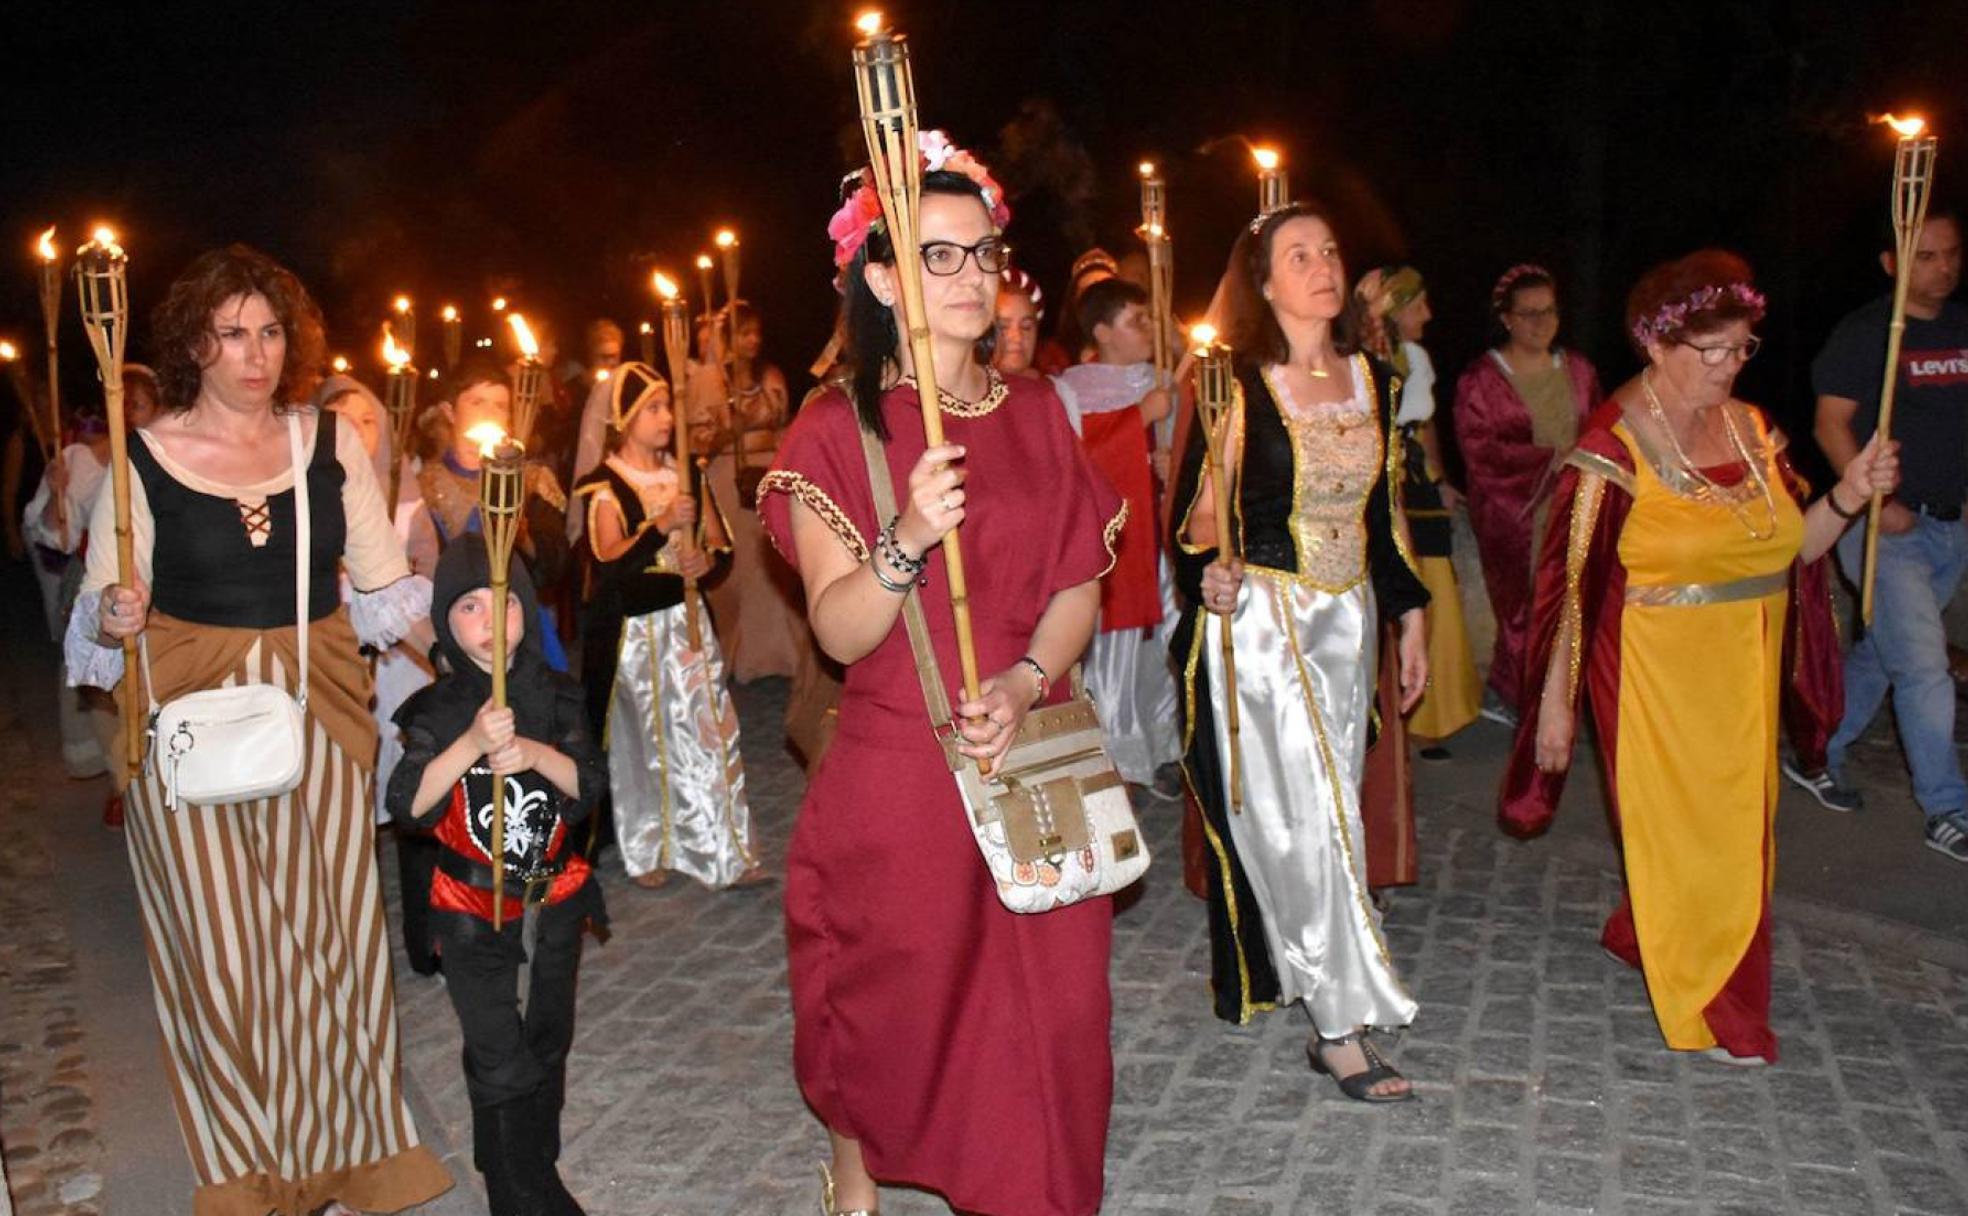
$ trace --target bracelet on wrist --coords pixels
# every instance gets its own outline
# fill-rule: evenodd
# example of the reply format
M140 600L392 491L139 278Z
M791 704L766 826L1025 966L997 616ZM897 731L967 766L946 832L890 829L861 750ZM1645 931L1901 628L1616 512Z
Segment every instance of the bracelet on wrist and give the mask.
M906 576L899 581L890 579L882 569L882 559L879 553L869 555L868 566L876 580L885 590L899 594L906 594L912 589L912 583Z
M892 517L877 536L876 551L892 569L910 579L920 577L927 565L927 554L912 558L900 546L896 531L900 518L899 514Z
M1865 512L1869 503L1869 499L1862 499L1860 506L1850 511L1845 510L1840 504L1836 497L1837 488L1842 482L1834 485L1827 493L1825 499L1834 515L1843 520L1849 522L1856 519Z
M1038 691L1031 704L1035 706L1046 701L1050 692L1050 679L1042 666L1030 655L1020 656L1018 663L1027 666L1034 674L1038 682Z

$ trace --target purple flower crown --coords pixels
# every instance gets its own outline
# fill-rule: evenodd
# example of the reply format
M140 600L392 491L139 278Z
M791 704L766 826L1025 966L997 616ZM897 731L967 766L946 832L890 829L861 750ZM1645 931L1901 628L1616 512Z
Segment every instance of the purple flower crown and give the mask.
M1688 295L1665 303L1652 313L1635 321L1632 328L1633 337L1643 346L1651 342L1660 342L1683 330L1692 315L1711 310L1726 301L1732 301L1747 308L1752 322L1760 320L1765 312L1766 298L1746 282L1739 282L1703 287Z

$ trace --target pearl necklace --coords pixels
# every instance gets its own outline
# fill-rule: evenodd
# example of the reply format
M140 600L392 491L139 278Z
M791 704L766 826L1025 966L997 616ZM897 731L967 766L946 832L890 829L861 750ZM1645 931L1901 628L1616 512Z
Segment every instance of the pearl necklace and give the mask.
M1725 403L1721 408L1726 433L1734 450L1745 467L1746 477L1755 484L1764 502L1768 522L1766 528L1757 528L1745 506L1746 496L1722 486L1708 477L1688 456L1669 422L1662 402L1652 386L1650 369L1640 377L1650 414L1657 427L1665 436L1682 470L1703 487L1695 498L1721 501L1744 527L1752 540L1763 541L1774 537L1777 526L1774 497L1760 461L1753 459Z

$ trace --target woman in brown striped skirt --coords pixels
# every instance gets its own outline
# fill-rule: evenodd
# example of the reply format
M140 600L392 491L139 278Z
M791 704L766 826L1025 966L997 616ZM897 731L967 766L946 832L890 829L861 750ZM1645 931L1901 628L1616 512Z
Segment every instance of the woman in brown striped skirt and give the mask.
M167 1071L197 1182L195 1216L251 1216L403 1210L445 1191L451 1179L418 1138L399 1086L399 1049L368 791L376 740L368 671L357 645L428 635L429 583L410 574L359 437L330 413L300 412L311 519L305 777L292 793L234 805L168 807L158 767L148 763L129 788L126 835L144 922ZM295 463L290 450L288 402L307 400L324 353L320 315L299 281L263 255L236 245L201 257L181 276L154 317L153 341L165 412L130 445L136 585L118 585L113 544L93 545L65 644L72 680L143 697L146 707L201 689L266 682L297 692ZM123 676L121 638L144 639L148 688ZM112 496L100 496L92 521L93 536L112 537ZM338 602L337 565L345 568L356 591L347 609Z

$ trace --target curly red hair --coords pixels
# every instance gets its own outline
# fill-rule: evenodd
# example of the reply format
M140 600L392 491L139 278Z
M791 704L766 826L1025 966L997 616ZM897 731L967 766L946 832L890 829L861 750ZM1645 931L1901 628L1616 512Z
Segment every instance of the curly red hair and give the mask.
M256 295L265 298L283 328L286 340L285 357L274 393L276 409L309 400L322 376L327 353L322 313L298 277L268 256L241 243L201 254L172 284L163 300L153 313L150 340L162 407L175 412L189 409L199 394L203 370L217 359L218 341L213 318L228 300Z

